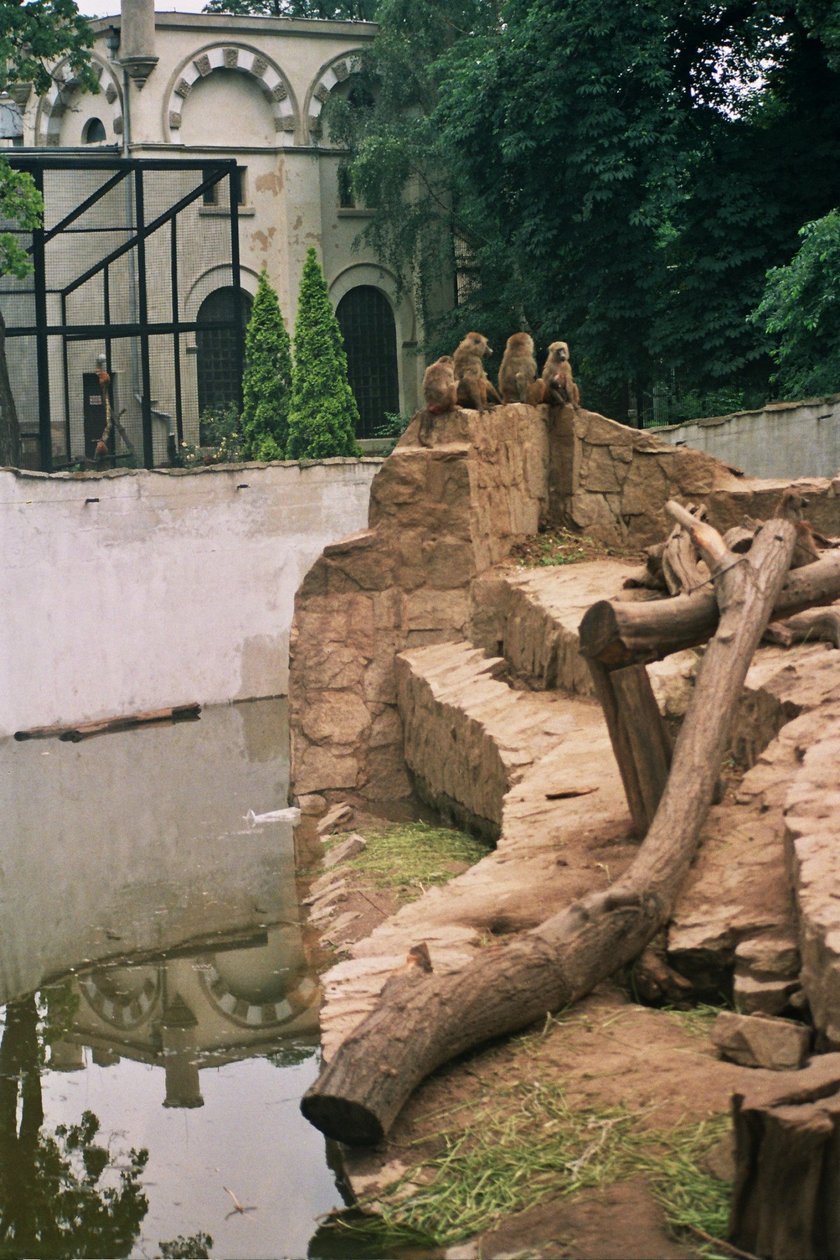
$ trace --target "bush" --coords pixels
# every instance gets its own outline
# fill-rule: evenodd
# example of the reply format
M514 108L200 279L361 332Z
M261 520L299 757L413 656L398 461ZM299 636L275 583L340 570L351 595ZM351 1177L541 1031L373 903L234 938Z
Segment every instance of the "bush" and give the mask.
M287 457L294 459L361 455L354 433L359 421L358 408L347 378L347 362L340 330L330 302L324 277L314 249L309 248L301 280L294 343L294 374L288 424Z
M245 335L245 366L243 380L242 449L244 459L262 460L283 459L286 453L289 402L292 384L292 369L290 339L285 328L276 293L263 269Z

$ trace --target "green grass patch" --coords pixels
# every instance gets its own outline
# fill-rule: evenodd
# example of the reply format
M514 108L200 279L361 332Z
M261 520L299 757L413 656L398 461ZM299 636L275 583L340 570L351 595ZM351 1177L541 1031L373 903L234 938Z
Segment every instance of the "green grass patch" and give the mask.
M717 1016L727 1007L701 1003L684 1009L670 1008L664 1008L663 1013L680 1026L682 1030L692 1036L708 1038L710 1034L710 1030Z
M371 1202L360 1202L360 1211L336 1218L333 1225L379 1245L383 1252L409 1243L446 1247L494 1227L503 1219L537 1205L545 1199L565 1197L639 1173L645 1174L675 1233L689 1230L699 1251L696 1230L720 1238L725 1229L730 1187L702 1170L702 1157L720 1138L728 1121L689 1125L670 1132L640 1131L633 1112L626 1107L572 1109L560 1088L538 1082L520 1082L495 1093L492 1100L479 1108L471 1101L459 1109L466 1122L434 1135L440 1153L419 1162ZM704 1250L709 1259L721 1253L710 1247Z
M420 821L390 825L377 830L365 829L367 849L346 864L347 868L358 872L375 887L392 889L403 903L418 898L428 887L445 883L462 869L474 864L489 852L488 845L459 830L431 825Z

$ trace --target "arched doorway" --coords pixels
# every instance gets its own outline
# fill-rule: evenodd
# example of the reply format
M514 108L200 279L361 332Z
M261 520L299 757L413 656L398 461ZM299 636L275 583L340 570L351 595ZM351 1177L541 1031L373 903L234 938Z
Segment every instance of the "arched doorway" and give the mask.
M360 413L360 424L357 436L364 438L374 436L384 423L385 414L399 412L396 328L393 312L385 295L373 286L361 285L350 290L339 302L336 314L345 344L348 362L348 376Z
M209 407L221 407L231 403L239 403L241 395L241 376L243 365L242 336L250 315L252 298L246 291L227 286L215 290L204 299L197 314L197 324L210 326L198 329L196 333L198 402L200 413ZM241 326L237 329L237 306Z

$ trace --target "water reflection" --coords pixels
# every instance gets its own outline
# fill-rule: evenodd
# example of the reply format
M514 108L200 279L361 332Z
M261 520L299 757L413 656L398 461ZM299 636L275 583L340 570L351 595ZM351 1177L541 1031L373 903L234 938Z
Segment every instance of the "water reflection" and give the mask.
M341 1202L319 1136L298 1114L299 1097L317 1073L318 987L308 963L295 892L293 842L288 822L248 827L247 812L265 813L285 804L287 780L285 706L276 701L206 710L200 722L111 734L81 744L0 742L0 807L8 826L0 848L0 1001L6 1003L0 1047L0 1257L201 1255L248 1257L305 1256L318 1216ZM254 1211L231 1211L234 1201Z

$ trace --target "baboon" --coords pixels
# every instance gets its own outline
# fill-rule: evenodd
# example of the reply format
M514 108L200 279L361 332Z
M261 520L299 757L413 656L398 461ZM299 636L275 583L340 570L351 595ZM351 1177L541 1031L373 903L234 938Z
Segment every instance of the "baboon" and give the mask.
M499 371L499 391L504 402L527 402L529 387L536 381L537 365L534 356L534 344L530 335L524 332L519 332L509 336Z
M809 500L800 495L797 491L789 489L783 492L776 507L774 514L793 522L796 528L796 541L790 567L792 569L812 563L821 557L817 539L811 523L804 518L804 510L808 505Z
M579 407L580 403L579 389L574 382L567 343L563 341L554 341L549 347L541 379L529 391L528 401L535 403L545 402L552 405L568 403L575 407Z
M457 389L454 372L454 361L451 355L443 355L426 369L423 380L423 393L427 411L435 415L443 414L456 406Z
M488 408L488 397L492 397L495 403L501 402L501 398L487 376L482 361L485 356L493 352L484 336L476 332L469 332L463 339L455 351L454 360L454 368L457 385L457 401L461 406L476 409L482 412Z

